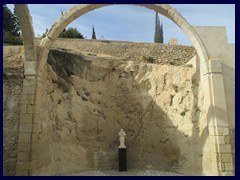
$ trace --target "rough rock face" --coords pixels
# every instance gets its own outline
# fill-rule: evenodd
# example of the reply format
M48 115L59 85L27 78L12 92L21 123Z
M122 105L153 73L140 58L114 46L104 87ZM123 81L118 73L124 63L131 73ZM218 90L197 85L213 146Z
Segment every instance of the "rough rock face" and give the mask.
M98 53L99 44L83 47L69 45L70 50L58 49L52 50L49 54L48 64L42 76L41 92L42 96L40 121L41 127L38 133L39 144L37 153L37 168L32 171L32 175L55 175L77 173L83 171L107 169L118 170L118 147L119 143L118 132L122 127L127 134L126 138L128 171L140 168L173 171L190 175L196 175L201 174L203 165L208 159L207 154L209 150L207 142L206 122L202 108L203 96L199 82L199 77L196 58L187 59L190 55L184 56L186 59L176 63L170 63L163 58L161 63L155 61L156 64L142 62L140 57L147 56L154 57L153 52L138 53L148 46L140 43L136 48L127 42L127 47L131 47L134 53L128 58L127 54L131 53L130 49L124 54L123 45L116 44L115 48L119 46L118 53L108 46L103 46L101 50L107 52ZM23 75L23 47L4 47L4 102L4 175L14 175L15 171L18 127L20 112L20 104ZM179 56L184 53L189 54L188 50L183 48ZM90 50L79 52L78 48L87 48ZM158 46L154 51L159 53L162 47ZM161 57L160 53L155 55Z
M3 171L3 175L15 175L16 163L17 151L18 129L19 120L20 114L20 104L22 87L23 79L23 57L21 56L22 48L18 47L13 48L5 47L4 50L4 59L3 57L4 62L3 86L3 163L4 167Z
M87 170L104 169L118 169L118 132L122 127L126 133L127 159L129 169L141 167L175 171L187 174L201 174L202 166L203 146L206 140L206 122L202 110L203 96L199 82L199 77L195 58L192 59L190 64L180 66L151 64L134 61L126 61L115 57L97 54L83 54L70 51L56 49L50 51L48 61L49 65L45 74L44 89L42 104L41 128L38 134L39 141L38 162L38 167L32 175L43 175L66 174Z

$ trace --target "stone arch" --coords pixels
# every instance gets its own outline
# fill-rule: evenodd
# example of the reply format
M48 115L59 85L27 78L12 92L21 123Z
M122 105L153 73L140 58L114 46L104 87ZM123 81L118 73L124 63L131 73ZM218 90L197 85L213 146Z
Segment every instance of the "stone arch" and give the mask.
M197 33L194 29L182 16L176 9L171 7L171 6L163 4L130 4L132 5L141 6L155 11L165 16L171 20L180 27L189 38L191 41L197 52L201 65L201 74L204 75L208 72L208 61L209 59L207 51L203 43ZM41 65L44 65L47 59L47 55L51 46L52 46L53 42L57 39L59 35L63 30L65 28L74 20L90 11L103 7L109 6L114 4L86 4L82 5L77 5L67 11L58 21L54 23L50 30L48 32L45 38L43 39L42 40L40 44L41 52L39 55L38 60Z
M37 150L36 131L39 125L39 104L41 97L41 70L46 64L48 53L52 45L64 28L74 20L90 11L103 7L112 5L114 4L86 4L75 6L66 12L52 27L44 38L37 47L34 41L34 33L32 25L32 20L27 5L15 5L23 36L25 52L25 60L24 65L25 75L23 93L24 97L29 96L29 101L25 101L23 105L32 109L31 113L27 113L22 107L21 112L19 131L19 139L23 138L23 134L29 137L26 142L18 142L18 154L16 175L30 175L32 170L36 167L36 155L34 150ZM225 136L229 136L229 132L227 118L223 116L224 123L215 112L219 112L217 108L223 106L226 110L225 102L223 78L221 72L221 65L218 61L210 59L207 49L194 27L189 24L176 9L169 6L170 5L156 4L131 4L133 5L145 7L155 11L167 17L180 27L189 38L196 50L200 61L201 78L204 94L204 105L207 112L207 116L209 135L216 143L216 144L211 145L210 149L213 154L211 160L214 160L210 163L214 167L209 169L214 173L210 175L223 175L227 173L222 167L222 164L226 162L218 157L219 153L224 152L230 144L226 144L226 146L221 146L218 143L221 139L223 131ZM233 168L231 163L225 164L229 166L231 172ZM230 158L232 158L231 154L229 153ZM226 115L225 111L222 115ZM27 142L29 146L25 146Z
M22 35L25 52L24 70L24 74L27 75L36 75L36 70L37 66L36 59L37 61L36 45L34 39L34 29L32 23L32 18L29 11L28 7L26 4L22 5L17 5L15 4L16 13L19 19Z

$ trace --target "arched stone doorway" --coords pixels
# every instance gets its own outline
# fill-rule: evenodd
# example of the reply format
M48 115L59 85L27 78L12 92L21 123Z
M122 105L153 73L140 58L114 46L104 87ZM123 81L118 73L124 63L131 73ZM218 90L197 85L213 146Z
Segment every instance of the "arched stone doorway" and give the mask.
M34 32L31 17L27 5L15 5L18 17L19 17L24 42L25 52L25 79L27 86L23 91L23 94L31 96L31 102L26 104L28 106L32 105L33 109L32 114L28 115L29 121L25 124L20 124L19 133L19 137L24 133L29 133L31 137L29 140L29 148L25 149L22 146L27 143L25 141L22 145L19 141L19 156L16 175L31 175L31 169L34 168L34 161L36 158L34 154L35 147L34 134L38 126L38 110L39 108L38 103L40 96L39 89L41 77L41 70L47 61L48 53L53 43L65 27L80 16L92 10L111 5L112 4L89 4L87 5L78 5L72 8L67 12L54 24L45 37L38 46L35 45L34 38ZM218 89L216 84L215 84L218 79L214 79L213 73L219 73L219 69L215 69L220 66L215 61L209 61L208 53L206 48L198 34L192 26L173 8L167 5L157 4L134 4L132 5L142 6L155 11L167 17L180 27L189 38L196 50L200 61L201 81L203 83L203 87L205 100L205 106L207 113L207 118L209 126L210 135L214 138L215 143L211 150L215 157L213 157L212 164L215 168L211 169L212 174L217 175L222 175L226 172L222 165L221 158L216 157L221 150L221 146L217 143L219 138L222 138L219 135L229 136L227 119L224 119L224 123L219 123L218 118L219 117L216 113L215 105L220 102L224 107L225 101L221 97L217 97L214 93ZM220 91L224 93L224 86L220 85L221 89ZM223 130L224 134L218 133ZM219 77L221 80L222 76ZM224 116L226 116L225 112Z

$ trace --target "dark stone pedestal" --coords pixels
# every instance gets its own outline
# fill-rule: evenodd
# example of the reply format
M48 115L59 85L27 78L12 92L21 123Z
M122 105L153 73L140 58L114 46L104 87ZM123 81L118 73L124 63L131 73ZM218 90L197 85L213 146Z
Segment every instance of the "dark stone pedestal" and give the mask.
M119 150L119 171L127 171L126 156L126 148L121 148L117 149Z

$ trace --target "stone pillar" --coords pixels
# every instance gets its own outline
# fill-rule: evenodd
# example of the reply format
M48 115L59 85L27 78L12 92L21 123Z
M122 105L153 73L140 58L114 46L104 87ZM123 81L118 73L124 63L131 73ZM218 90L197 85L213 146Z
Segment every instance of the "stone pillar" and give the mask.
M204 98L209 98L209 103L210 105L208 109L208 127L210 139L211 149L211 166L214 173L213 175L234 175L234 171L233 158L230 139L230 134L229 130L227 110L226 103L224 86L221 61L217 60L209 60L209 70L208 74L205 74L203 82L209 82L210 90L210 96Z
M40 128L40 116L39 111L40 113L41 91L42 91L41 84L41 78L37 70L37 66L36 61L27 61L25 58L25 68L23 85L21 101L21 108L19 128L18 143L18 153L16 169L16 175L31 175L31 171L35 166L36 155L38 143L37 140L37 134Z
M37 72L38 68L36 49L36 45L34 39L34 33L32 23L32 18L29 12L27 4L16 4L15 7L17 16L18 16L22 33L25 54L24 63L24 77L22 93L21 100L21 109L19 127L18 141L17 154L16 175L30 175L33 167L34 161L34 153L36 150L37 145L36 140L36 133L39 127L39 109L40 95L38 89L38 82L40 79Z
M37 80L38 76L36 75L25 75L23 86L21 101L21 107L20 120L19 127L18 144L18 148L17 150L18 152L16 170L16 175L29 175L30 173L31 165L30 163L32 159L32 154L34 147L32 146L34 142L34 133L37 129L38 117L38 110L39 112L38 104L39 98L35 95L37 95Z

